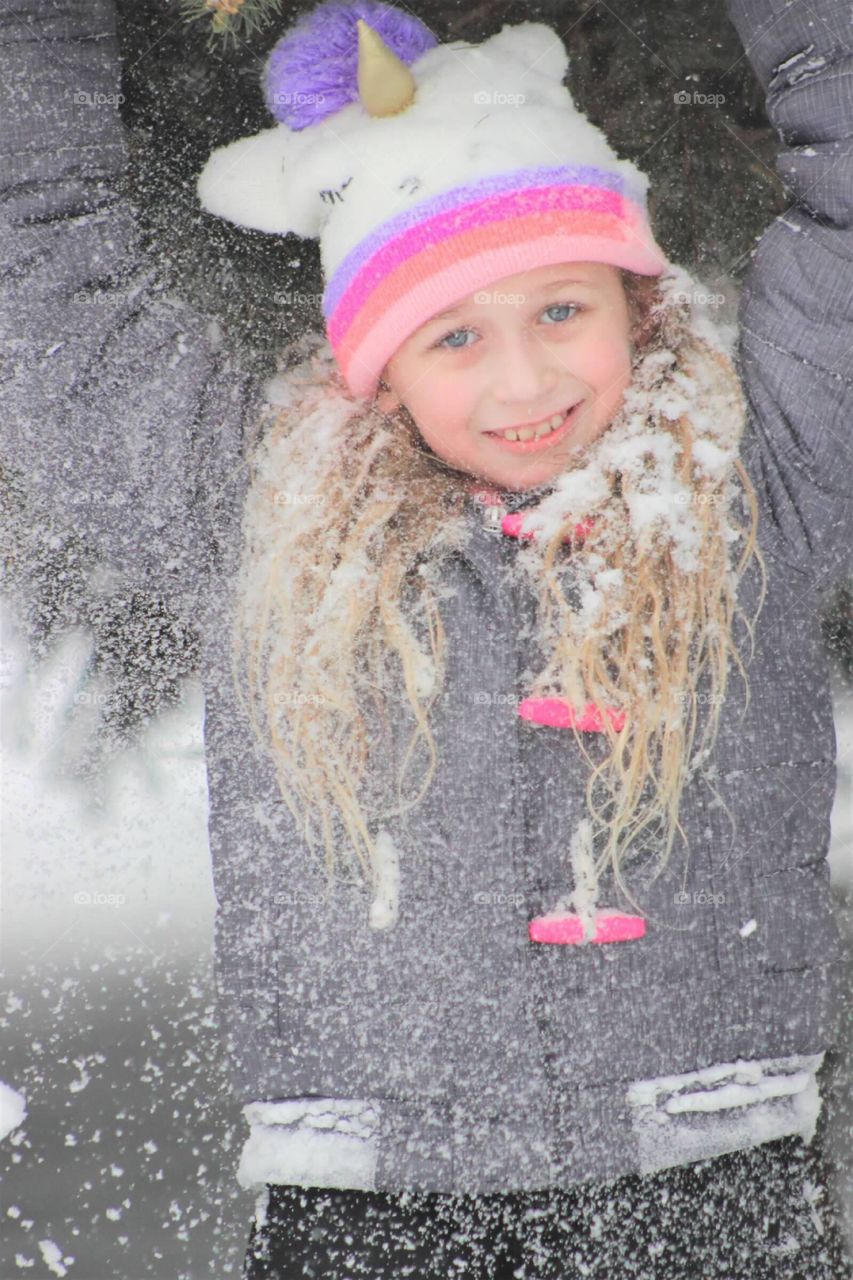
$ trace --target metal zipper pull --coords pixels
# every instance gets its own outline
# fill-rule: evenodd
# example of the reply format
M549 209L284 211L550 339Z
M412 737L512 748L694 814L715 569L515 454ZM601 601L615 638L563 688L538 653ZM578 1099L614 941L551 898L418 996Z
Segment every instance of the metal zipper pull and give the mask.
M504 517L507 513L507 506L500 504L496 504L483 507L483 521L486 531L490 533L502 535L502 522Z

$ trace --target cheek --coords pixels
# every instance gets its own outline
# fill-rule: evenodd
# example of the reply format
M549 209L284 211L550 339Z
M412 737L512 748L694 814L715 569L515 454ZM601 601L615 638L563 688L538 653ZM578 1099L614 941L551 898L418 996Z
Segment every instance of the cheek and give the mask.
M607 401L618 401L632 379L632 360L630 347L627 342L618 344L608 341L593 344L584 354L584 370L586 378L595 388L601 398Z
M437 439L454 435L460 423L466 422L471 410L471 397L456 380L448 379L424 378L417 394L410 399L409 407L423 434Z

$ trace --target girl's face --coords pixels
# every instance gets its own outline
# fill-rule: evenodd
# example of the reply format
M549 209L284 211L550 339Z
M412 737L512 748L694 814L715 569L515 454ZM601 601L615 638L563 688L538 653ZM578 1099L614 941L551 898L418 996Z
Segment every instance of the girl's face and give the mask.
M376 402L385 413L405 404L427 445L453 467L502 488L517 491L543 484L569 468L571 456L596 439L614 418L631 379L632 349L628 303L618 268L607 264L576 262L532 269L503 279L470 295L450 310L431 318L404 342L382 372L388 390L380 392ZM539 427L558 416L565 422L550 435L514 443L495 434L510 428Z

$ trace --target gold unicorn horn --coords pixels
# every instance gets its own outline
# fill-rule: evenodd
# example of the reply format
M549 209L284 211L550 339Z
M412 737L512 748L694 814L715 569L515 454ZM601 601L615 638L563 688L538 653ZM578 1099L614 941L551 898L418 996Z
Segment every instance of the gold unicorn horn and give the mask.
M369 114L374 117L384 117L400 113L414 101L416 83L407 65L398 58L375 31L363 19L357 19L359 45L357 80L360 100Z

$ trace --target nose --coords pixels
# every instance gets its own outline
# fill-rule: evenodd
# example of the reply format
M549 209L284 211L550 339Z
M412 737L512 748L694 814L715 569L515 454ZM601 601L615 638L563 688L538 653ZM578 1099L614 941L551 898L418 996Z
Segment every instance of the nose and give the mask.
M551 399L559 377L558 371L553 365L553 357L535 335L523 331L507 338L496 346L494 371L492 383L494 399L504 405L518 405L522 407L522 415L534 416L538 406L545 405Z

